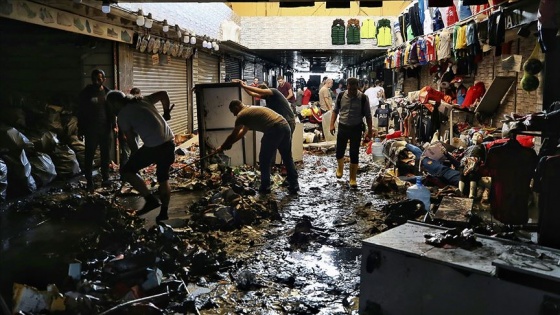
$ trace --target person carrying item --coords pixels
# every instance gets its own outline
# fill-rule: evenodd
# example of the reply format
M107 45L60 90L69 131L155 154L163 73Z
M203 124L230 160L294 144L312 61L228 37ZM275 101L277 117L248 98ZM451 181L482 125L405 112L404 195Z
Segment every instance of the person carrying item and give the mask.
M102 179L102 186L110 186L109 175L110 151L113 129L115 126L115 118L109 111L106 102L106 95L110 90L103 85L106 79L104 71L100 69L96 69L91 72L92 84L87 85L79 94L79 103L77 112L78 124L78 131L79 135L84 137L85 145L84 173L87 183L87 191L92 192L95 190L93 178L93 163L96 150L99 146L101 160L100 164Z
M159 185L159 194L161 202L160 214L156 217L156 222L168 219L168 208L170 200L171 190L168 180L170 168L175 159L174 135L166 121L171 118L170 113L172 108L168 97L161 100L164 110L163 118L153 104L138 96L126 95L120 91L112 91L107 94L107 102L111 110L117 117L119 128L126 135L127 141L132 142L134 138L134 133L138 134L144 143L138 150L131 155L128 162L119 169L123 180L131 184L145 199L145 205L136 213L140 216L160 206L160 203L155 196L151 194L143 179L139 176L138 171L152 164L156 164L156 174Z
M336 141L336 154L337 164L336 177L341 178L343 174L344 162L344 156L348 141L350 141L350 187L357 188L357 183L356 179L359 160L359 149L361 141L363 118L365 117L367 125L367 137L371 138L373 134L371 113L367 96L357 90L359 82L357 78L349 78L347 81L347 91L343 92L337 99L330 122L330 131L333 136L336 130L335 125L337 118L339 119L338 130Z
M259 131L263 133L259 155L259 167L261 174L261 181L258 193L267 194L271 192L271 167L278 149L287 172L288 191L292 194L296 194L300 189L298 181L298 176L292 156L291 143L291 133L290 128L286 120L280 115L269 108L258 106L248 106L244 104L239 100L232 100L229 105L229 109L236 118L234 130L216 150L216 152L222 152L230 149L234 143L243 138L246 133L250 130Z

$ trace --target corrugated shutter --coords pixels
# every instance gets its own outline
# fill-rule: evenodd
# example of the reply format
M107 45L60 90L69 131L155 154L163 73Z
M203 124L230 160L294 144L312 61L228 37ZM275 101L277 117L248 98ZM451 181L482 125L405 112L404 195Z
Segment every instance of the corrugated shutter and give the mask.
M255 64L255 70L254 68L255 76L255 77L259 78L260 82L262 82L266 79L264 79L263 70L263 65L261 64Z
M189 132L188 123L187 94L187 75L186 60L179 58L170 58L168 64L159 64L153 65L151 55L138 52L134 52L133 77L133 86L141 89L143 95L147 95L158 91L165 90L168 92L171 103L175 105L172 114L172 118L168 123L175 134ZM163 111L162 106L159 102L156 106L161 114Z
M232 57L225 57L224 62L225 62L226 76L227 77L231 79L240 79L241 77L241 69L240 60Z
M199 51L193 59L193 79L195 84L210 83L220 83L220 74L219 61L218 57L201 51ZM198 130L197 111L196 97L193 97L193 131Z
M255 64L251 62L246 62L243 71L243 79L248 79L246 80L251 81L255 76Z

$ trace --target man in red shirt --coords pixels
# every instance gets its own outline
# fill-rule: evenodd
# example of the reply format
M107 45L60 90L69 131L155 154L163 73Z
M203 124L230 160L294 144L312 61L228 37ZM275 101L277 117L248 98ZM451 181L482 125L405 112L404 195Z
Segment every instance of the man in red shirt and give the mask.
M278 84L278 85L277 89L284 95L290 104L294 113L296 112L295 103L296 100L293 91L291 84L289 82L285 81L284 77L280 75L277 80Z
M253 83L250 86L254 87L258 87L260 85L259 80L260 79L256 77L253 79ZM256 105L260 105L260 100L261 98L257 96L254 96L254 104Z

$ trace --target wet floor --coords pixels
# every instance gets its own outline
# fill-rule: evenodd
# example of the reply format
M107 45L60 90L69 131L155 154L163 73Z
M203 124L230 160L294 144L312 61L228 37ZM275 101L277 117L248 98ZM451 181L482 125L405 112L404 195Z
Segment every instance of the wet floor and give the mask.
M348 164L341 180L334 177L334 157L320 153L305 154L303 162L298 165L301 190L297 196L291 195L280 184L283 178L275 174L275 185L270 195L246 196L256 202L277 207L277 215L265 216L249 225L238 225L232 229L214 229L205 226L206 233L219 240L217 248L208 247L204 250L220 252L218 260L208 264L207 272L198 270L192 265L189 275L182 278L188 283L190 296L200 314L356 314L358 307L360 258L360 241L382 230L382 214L378 211L388 200L372 194L370 188L373 175L380 167L376 164L362 163L358 176L359 188L355 190L348 187ZM1 292L7 304L11 303L11 287L13 283L23 283L44 290L49 282L64 288L68 266L84 248L84 240L104 230L110 221L102 209L103 203L69 216L65 209L44 213L41 209L45 201L16 204L4 211L0 268L2 273ZM196 219L190 206L201 198L214 192L210 187L199 191L178 191L173 193L169 213L171 218L165 222L176 230L184 242L191 242L190 237L199 237ZM74 186L52 189L46 195L60 198L59 209L63 203L87 203L81 195L81 182L75 181ZM141 207L142 199L132 193L116 197L116 204L125 208ZM139 227L148 230L154 226L157 210L144 215ZM111 203L113 192L102 192L104 202Z
M240 181L219 187L215 185L199 191L178 191L173 193L169 213L170 219L165 222L175 235L172 246L157 247L162 256L171 255L172 266L162 267L165 276L180 278L188 288L188 295L182 298L193 302L197 309L191 307L192 312L203 314L357 314L360 284L361 240L387 229L381 207L397 197L373 195L370 188L373 178L381 166L363 158L358 175L359 189L350 189L348 185L348 162L343 179L335 179L335 160L331 153L304 153L304 161L298 165L301 190L298 195L291 195L281 186L282 176L275 174L275 185L270 195L253 195L248 187L257 187L251 170L236 175ZM78 257L91 268L83 268L84 277L93 276L100 268L95 267L102 254L112 258L118 246L121 253L146 246L153 235L166 236L166 231L155 229L156 210L144 215L139 222L128 222L120 216L128 208L140 208L143 200L133 194L118 195L115 205L122 208L116 216L109 211L114 190L100 191L101 199L89 202L86 197L79 195L81 182L75 181L74 186L51 190L47 194L51 199L59 195L58 209L48 215L41 211L45 201L22 205L19 211L15 205L4 211L2 227L10 227L2 230L2 253L0 261L2 295L9 305L11 298L11 287L14 282L28 284L44 290L47 284L52 283L69 290L66 276L69 263ZM248 194L243 196L223 217L219 209L211 213L208 209L214 203L224 203L219 194L228 186L244 186ZM189 313L181 302L171 300L157 303L162 310Z

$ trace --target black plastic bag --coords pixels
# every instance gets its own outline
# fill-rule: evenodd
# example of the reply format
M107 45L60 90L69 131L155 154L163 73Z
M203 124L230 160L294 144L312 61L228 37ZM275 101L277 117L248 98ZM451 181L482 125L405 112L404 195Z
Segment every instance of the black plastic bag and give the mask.
M37 151L49 154L49 155L53 153L53 152L60 142L56 134L50 131L46 131L42 136L39 141L35 142L35 146L37 150Z
M46 154L41 152L37 152L37 153L28 157L29 161L31 164L32 168L31 172L35 180L38 187L42 187L52 182L56 178L57 174L55 166L50 156Z
M57 145L54 150L50 155L55 165L57 174L63 178L68 178L76 175L80 173L81 171L75 152L71 148L66 145Z
M70 136L68 145L69 145L71 149L75 152L77 159L81 168L83 167L85 159L85 146L84 142L79 139L77 135L74 135Z
M3 159L0 159L0 202L1 202L5 201L7 196L8 176L7 174L8 172L7 166Z
M4 155L3 158L6 163L8 171L8 175L7 198L15 198L25 196L32 193L37 190L36 182L31 175L31 166L24 150L21 150L20 154L16 155Z

